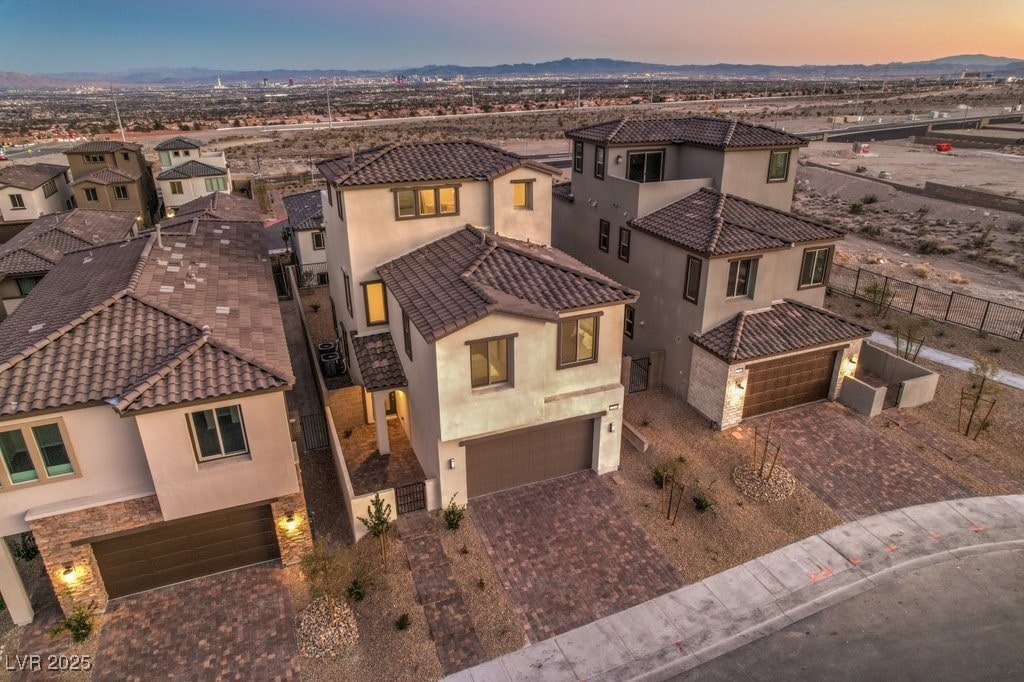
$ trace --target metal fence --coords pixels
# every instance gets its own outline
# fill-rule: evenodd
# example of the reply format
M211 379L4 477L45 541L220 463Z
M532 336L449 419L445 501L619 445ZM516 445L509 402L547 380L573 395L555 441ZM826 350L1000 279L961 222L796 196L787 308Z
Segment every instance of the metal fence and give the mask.
M641 392L647 390L649 381L650 365L650 357L634 359L631 364L630 378L629 382L628 393L632 393Z
M942 292L860 268L856 269L834 264L831 270L829 285L831 289L866 300L876 300L888 303L890 308L936 320L948 322L998 336L1015 340L1024 340L1024 310L991 301L953 292Z
M326 263L315 263L307 265L296 265L296 278L299 288L303 289L329 285L328 267Z

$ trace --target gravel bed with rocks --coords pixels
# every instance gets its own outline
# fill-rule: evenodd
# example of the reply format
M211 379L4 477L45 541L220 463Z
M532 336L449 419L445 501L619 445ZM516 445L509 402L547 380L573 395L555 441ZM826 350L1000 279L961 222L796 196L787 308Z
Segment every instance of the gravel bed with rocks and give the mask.
M733 469L732 477L733 481L744 495L754 500L764 502L777 502L785 499L794 493L796 485L796 480L791 473L779 465L775 465L770 476L760 474L760 467L756 468L748 463L741 463Z
M297 639L301 655L312 658L335 658L339 654L358 643L358 629L355 621L355 617L347 603L324 596L312 601L303 611L298 618Z

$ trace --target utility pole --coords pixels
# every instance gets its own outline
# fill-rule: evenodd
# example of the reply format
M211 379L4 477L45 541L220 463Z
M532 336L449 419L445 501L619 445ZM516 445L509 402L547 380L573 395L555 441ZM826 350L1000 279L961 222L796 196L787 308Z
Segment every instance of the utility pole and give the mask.
M578 90L577 99L577 108L581 108L581 85L579 81L577 85Z
M119 112L119 108L117 102L117 93L113 91L113 97L117 122L120 132L122 142L126 141L125 133L121 118Z
M327 101L328 125L329 129L333 128L333 123L332 118L330 96L330 78L326 82L327 97Z

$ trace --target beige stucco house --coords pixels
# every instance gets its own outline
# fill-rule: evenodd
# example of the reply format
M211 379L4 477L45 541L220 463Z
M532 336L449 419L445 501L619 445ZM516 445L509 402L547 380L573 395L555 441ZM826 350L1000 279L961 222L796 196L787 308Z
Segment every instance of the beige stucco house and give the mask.
M289 236L288 240L296 261L300 268L301 284L326 284L329 278L326 267L327 257L325 226L323 207L325 190L314 190L293 195L282 197L288 219L282 229L287 230Z
M28 223L42 216L68 210L73 208L73 197L68 182L68 167L54 164L33 164L11 165L0 170L0 224Z
M284 397L293 380L269 262L264 251L260 224L209 219L113 244L67 253L0 329L0 536L32 531L62 608L95 601L102 607L110 598L278 557L286 564L297 561L310 545L309 527ZM33 611L5 543L0 543L0 590L16 623L31 621Z
M156 179L163 205L163 212L168 216L173 216L180 207L197 198L216 192L230 192L232 188L230 172L224 151L204 152L199 141L184 137L175 137L157 144L154 148L159 155L160 169Z
M618 120L569 131L573 164L572 181L555 187L553 211L554 244L594 268L640 292L641 300L625 310L624 352L635 358L664 353L661 380L720 428L731 427L747 417L811 401L837 398L844 377L853 373L861 342L870 331L822 309L829 270L840 231L788 213L793 195L795 151L806 142L782 131L723 119L694 117L662 120Z
M83 143L70 148L65 152L73 179L72 184L76 205L81 208L123 211L138 217L141 224L147 226L154 222L158 208L158 200L150 165L144 158L141 145L127 142L102 140Z
M636 294L550 246L551 183L556 171L500 149L471 141L386 146L318 164L329 185L324 213L330 286L337 323L354 380L364 388L369 419L376 423L379 451L390 452L385 417L391 404L428 480L436 480L439 489L426 496L433 500L466 499L583 469L605 472L618 468L622 398L620 332L625 304L635 302Z

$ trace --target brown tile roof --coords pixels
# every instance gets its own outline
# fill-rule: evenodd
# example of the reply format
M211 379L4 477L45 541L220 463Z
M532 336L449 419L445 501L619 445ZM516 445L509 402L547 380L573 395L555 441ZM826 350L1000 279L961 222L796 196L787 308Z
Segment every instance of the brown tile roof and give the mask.
M160 151L190 149L200 149L202 145L200 142L194 139L181 136L177 136L157 144L153 149Z
M353 350L362 378L365 389L372 392L404 387L408 385L396 347L389 332L363 336L352 335Z
M258 223L224 225L199 220L193 233L145 237L77 252L64 258L0 327L0 416L104 401L123 412L254 391L286 388L293 380L269 262L262 245L262 226Z
M97 140L83 143L70 148L65 152L73 154L96 153L116 152L122 149L127 149L135 151L139 151L143 148L141 144L116 141Z
M564 182L553 185L552 192L554 197L565 201L572 202L574 201L574 197L572 193L572 182Z
M556 249L495 236L469 226L377 268L388 289L395 297L414 325L428 342L433 342L491 313L502 312L548 320L556 319L559 312L576 309L635 301L637 296L635 292L609 279Z
M196 177L205 177L226 175L228 170L194 160L191 160L162 172L157 176L157 180L167 180L186 179Z
M124 212L80 209L44 216L33 222L7 242L0 245L0 277L46 272L67 253L94 246L118 241L130 236L135 225L134 216Z
M827 310L790 300L786 300L765 310L744 312L702 334L693 334L689 337L694 343L731 364L744 361L862 338L869 336L872 330L858 323L847 320Z
M59 176L68 170L67 166L52 164L39 163L35 164L13 165L0 170L0 186L6 186L29 190L33 190L55 177Z
M323 228L322 196L320 189L308 192L286 196L282 198L288 218L288 222L292 230L299 231Z
M526 166L556 175L561 174L558 170L490 145L471 140L442 142L395 144L376 147L350 155L320 162L317 167L333 186L351 186L466 179L491 179L519 167Z
M638 219L630 221L631 226L696 253L712 256L783 248L795 243L842 239L843 232L820 223L708 188L702 188L685 197Z
M110 168L104 168L92 172L75 179L71 184L76 185L88 182L102 185L123 184L134 183L141 175L141 173L129 173L118 169Z
M728 119L695 116L673 119L637 120L625 118L569 130L564 134L570 139L612 145L643 144L687 144L724 149L735 149L786 146L805 146L809 143L802 138L774 128L750 124Z
M260 211L257 203L247 198L229 194L225 192L214 192L188 202L177 209L174 217L163 220L160 224L163 229L173 228L177 232L183 227L190 229L195 219L231 222L235 221L252 222L260 220Z

